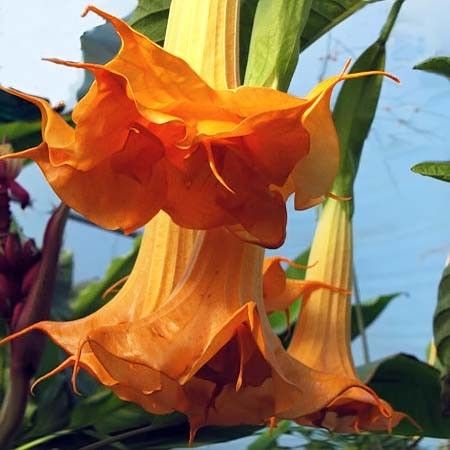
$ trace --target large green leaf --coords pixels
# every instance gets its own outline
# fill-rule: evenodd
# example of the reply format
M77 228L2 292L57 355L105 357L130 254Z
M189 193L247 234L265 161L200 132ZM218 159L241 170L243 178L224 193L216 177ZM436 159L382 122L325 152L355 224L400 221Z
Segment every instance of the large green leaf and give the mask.
M71 309L74 316L79 317L85 316L95 311L105 304L106 300L102 297L106 290L125 277L131 272L136 258L140 243L140 237L134 240L134 247L127 255L113 259L109 266L105 275L100 281L95 281L83 286L71 302Z
M286 91L288 87L297 64L301 34L309 16L312 0L259 0L254 19L244 85L268 86Z
M383 295L378 297L374 299L361 303L361 311L363 320L364 328L368 328L378 317L384 310L388 306L390 302L400 295L400 293L393 293L395 294ZM352 304L351 321L351 338L352 340L359 336L360 331L358 327L356 313L356 306Z
M435 312L433 321L434 337L438 356L442 364L446 367L450 369L450 264L444 270L439 286L438 293L438 301Z
M131 17L128 22L133 28L142 33L154 41L162 45L164 40L167 24L169 11L171 0L139 0L138 4Z
M408 414L422 428L419 430L407 420L403 420L394 431L395 434L410 435L420 435L439 438L450 438L450 417L444 418L441 413L440 398L440 374L435 368L409 355L403 354L398 354L358 368L358 372L364 381L377 392L380 397L387 401L397 410Z
M353 186L359 164L361 154L375 115L380 95L383 78L379 76L371 76L353 80L345 81L339 94L335 105L333 114L342 152L339 172L334 184L334 192L339 195L353 197ZM360 55L351 68L351 73L375 70L385 70L386 42L391 32L404 0L396 0L392 7L387 20L377 40ZM349 209L353 209L352 203Z
M414 69L422 70L426 71L445 76L445 77L450 78L450 57L446 57L442 56L443 57L436 57L430 58L414 66Z
M450 182L450 161L446 161L436 162L431 161L429 162L423 162L415 165L410 169L414 172L426 176L430 177L435 178L442 181Z
M139 407L132 403L120 400L110 389L100 388L95 394L84 398L76 404L71 413L70 428L80 428L92 426L102 433L118 432L150 424L152 416Z
M337 25L365 6L378 0L313 0L308 20L301 36L300 47L300 51L304 50L330 30Z

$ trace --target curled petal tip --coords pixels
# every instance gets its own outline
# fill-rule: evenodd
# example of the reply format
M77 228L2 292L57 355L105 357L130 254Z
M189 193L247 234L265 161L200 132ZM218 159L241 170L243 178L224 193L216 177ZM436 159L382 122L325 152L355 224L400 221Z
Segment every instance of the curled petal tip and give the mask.
M96 11L96 7L92 5L87 5L83 11L82 10L81 17L85 17L91 11L95 13Z

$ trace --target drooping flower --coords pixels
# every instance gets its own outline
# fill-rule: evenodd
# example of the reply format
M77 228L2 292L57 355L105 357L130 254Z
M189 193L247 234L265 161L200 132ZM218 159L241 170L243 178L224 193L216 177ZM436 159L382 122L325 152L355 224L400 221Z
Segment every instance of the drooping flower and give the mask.
M161 209L166 211L177 224L187 228L206 229L223 226L248 239L272 247L279 246L284 241L286 214L283 196L295 191L297 208L310 206L321 200L330 187L338 166L338 144L328 105L333 86L341 79L364 75L344 75L324 81L303 99L267 88L251 87L223 90L213 89L204 81L181 59L169 53L129 27L126 23L94 7L88 7L87 11L93 11L111 22L122 39L122 47L116 57L104 65L71 62L52 59L56 63L90 70L97 80L73 110L72 119L76 128L71 127L43 100L10 89L6 90L32 102L40 108L43 122L43 143L16 156L35 159L58 195L70 206L103 227L131 231L145 224Z
M325 81L303 100L265 88L242 88L235 90L215 90L208 86L184 61L167 53L119 20L91 7L113 23L123 40L122 51L106 66L55 61L93 71L97 81L73 112L74 130L40 100L17 92L39 106L43 115L43 144L20 154L37 160L56 192L75 208L104 227L131 230L146 222L162 208L179 225L200 229L216 228L200 234L189 264L185 261L188 251L163 253L175 235L189 236L169 221L164 229L171 229L172 237L166 241L150 230L163 216L147 225L138 260L125 285L106 306L86 318L66 323L40 322L9 337L8 341L36 329L46 333L69 354L67 359L49 375L73 365L73 383L82 367L122 397L158 414L175 410L187 413L194 431L203 424L257 424L285 418L310 417L353 389L364 392L379 406L377 395L354 378L313 369L287 353L269 326L263 300L262 264L263 250L232 235L270 246L280 245L285 233L285 198L295 191L297 208L308 207L324 199L337 169L338 145L328 105L332 87L341 79L361 75L344 75Z
M320 371L348 377L360 383L353 362L350 345L350 317L351 307L350 298L345 293L329 289L321 289L308 292L304 295L297 324L288 349L288 353L303 364ZM351 289L352 233L351 223L345 202L328 199L322 210L311 248L309 260L316 263L307 269L304 283L309 283L313 280L320 280L324 283L344 289ZM301 424L321 426L340 432L353 432L361 430L391 430L405 415L393 410L390 405L365 391L353 388L343 393L315 413L295 418Z

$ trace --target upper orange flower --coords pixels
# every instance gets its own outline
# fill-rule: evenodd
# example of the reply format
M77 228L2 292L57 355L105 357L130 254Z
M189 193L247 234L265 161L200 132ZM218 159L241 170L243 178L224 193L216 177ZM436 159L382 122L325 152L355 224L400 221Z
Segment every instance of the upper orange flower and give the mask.
M35 159L58 195L70 206L101 226L110 229L122 228L127 233L145 224L161 209L166 210L177 224L188 228L207 229L223 225L246 239L271 247L279 246L284 240L286 216L284 197L296 191L296 207L303 208L319 202L329 190L338 166L338 144L328 105L332 87L343 77L334 77L320 84L304 100L269 88L243 87L233 90L215 90L199 77L185 61L171 54L129 27L126 23L91 6L88 10L93 11L112 23L122 40L122 47L114 59L105 65L70 62L52 59L54 63L86 69L92 72L96 81L87 94L74 108L72 117L75 127L71 128L44 100L10 89L6 90L37 105L41 109L43 125L43 143L16 156Z

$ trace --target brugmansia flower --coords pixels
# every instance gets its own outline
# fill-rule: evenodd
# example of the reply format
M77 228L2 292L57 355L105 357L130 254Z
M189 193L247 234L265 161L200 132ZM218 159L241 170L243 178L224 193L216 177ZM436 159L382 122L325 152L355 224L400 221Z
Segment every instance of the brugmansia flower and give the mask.
M344 376L357 380L357 376L351 355L350 340L350 316L351 308L350 297L327 288L304 294L298 321L288 349L289 354L299 361L308 366L324 372ZM352 232L347 205L343 202L329 199L322 210L311 248L309 260L318 264L307 268L305 284L317 279L333 286L340 286L345 289L351 289ZM343 393L315 413L296 419L302 424L321 426L340 432L352 432L362 430L390 430L406 415L394 411L387 403L363 390L353 388Z
M201 230L192 249L193 235L175 226L168 217L160 214L146 228L138 259L124 286L108 304L88 317L67 323L39 322L2 341L10 340L36 329L45 332L68 353L68 358L49 375L73 365L73 385L80 367L86 370L125 399L133 401L152 412L181 411L188 416L193 431L206 424L240 424L312 417L354 392L359 396L355 401L358 418L361 404L371 403L374 411L389 419L393 414L375 394L352 375L322 370L285 351L269 324L263 297L264 288L269 309L278 308L293 291L285 285L267 282L274 270L266 266L266 281L263 286L263 248L247 241L277 247L284 240L286 215L285 198L294 192L296 207L300 209L319 203L329 191L338 166L338 143L329 108L330 91L338 81L365 74L343 74L320 83L304 100L266 88L213 89L181 59L168 53L112 16L92 7L88 8L110 21L121 37L123 45L117 56L105 66L58 61L53 62L89 69L97 81L73 111L73 129L41 99L9 90L39 106L43 117L43 143L18 155L36 160L60 198L103 227L130 230L143 225L162 209L180 226ZM347 294L347 287L320 279L297 284L297 294L326 289ZM171 251L167 244L176 234L186 240L184 251L177 245ZM164 218L170 238L164 239L153 229Z
M286 213L283 195L295 192L297 209L318 203L330 187L338 165L338 144L328 105L333 86L341 79L364 75L344 75L327 80L320 84L304 99L263 87L244 87L226 90L215 90L204 81L181 59L169 53L129 27L126 23L93 7L89 9L111 22L122 39L122 48L114 59L104 65L71 62L52 59L55 63L86 69L92 72L96 81L87 94L75 107L72 114L74 129L43 100L11 89L7 91L30 101L40 108L43 120L43 142L37 147L18 153L17 157L35 159L55 191L67 204L101 226L109 229L120 228L128 232L145 224L161 209L167 211L177 224L187 228L202 229L224 226L247 239L272 247L278 246L284 241Z

